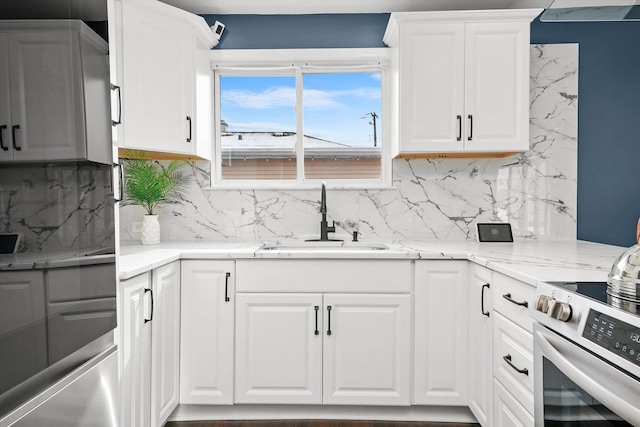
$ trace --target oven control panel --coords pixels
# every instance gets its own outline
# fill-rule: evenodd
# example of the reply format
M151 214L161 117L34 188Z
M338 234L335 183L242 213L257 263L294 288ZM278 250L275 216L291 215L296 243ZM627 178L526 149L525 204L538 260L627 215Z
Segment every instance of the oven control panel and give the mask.
M582 336L600 346L630 361L636 365L640 366L640 328L631 325L604 314L595 310L591 309L588 316L583 332Z

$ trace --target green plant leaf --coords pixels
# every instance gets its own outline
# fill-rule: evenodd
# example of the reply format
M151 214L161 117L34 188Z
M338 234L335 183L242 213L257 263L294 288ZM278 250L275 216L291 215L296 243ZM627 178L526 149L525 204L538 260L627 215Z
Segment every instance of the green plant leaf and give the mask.
M143 152L126 152L127 158L123 159L125 183L125 197L121 205L141 205L148 214L153 214L156 207L161 204L177 202L186 192L186 186L189 180L178 170L187 165L187 161L179 160L173 160L163 167L159 162L146 159Z

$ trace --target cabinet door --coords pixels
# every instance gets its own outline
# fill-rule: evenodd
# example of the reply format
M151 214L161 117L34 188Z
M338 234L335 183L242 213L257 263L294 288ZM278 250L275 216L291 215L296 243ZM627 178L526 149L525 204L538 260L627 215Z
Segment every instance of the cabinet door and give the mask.
M495 22L493 23L466 23L465 78L465 125L467 132L464 150L473 152L492 151L526 151L529 147L529 33L529 22Z
M13 159L13 151L11 147L11 139L10 132L12 123L10 113L9 73L8 48L6 34L0 34L0 161L8 161Z
M464 24L454 23L440 24L408 23L402 28L400 44L400 151L406 153L437 152L450 152L461 151L464 147L463 142L464 78Z
M152 339L151 362L152 371L151 382L151 426L158 426L163 425L173 410L177 407L179 399L179 370L180 338L180 262L176 261L170 264L154 269L152 273L154 302L154 306L152 326Z
M534 417L521 405L517 401L497 380L494 380L494 410L495 427L534 427Z
M467 352L468 310L468 261L417 261L415 268L415 351L414 394L415 404L444 405L456 405L465 406L467 402Z
M121 404L122 426L147 427L151 426L150 414L151 408L150 387L151 365L150 361L151 341L151 323L146 320L150 318L151 311L150 302L151 273L145 273L121 282L121 300L122 308L120 312L121 320L119 324L120 338L121 382Z
M6 391L47 367L47 343L46 328L44 274L40 271L2 271L0 278L0 358L2 365L0 372L0 394Z
M37 160L73 159L78 157L78 150L84 146L84 126L83 95L81 79L79 36L68 31L50 31L52 32L14 33L8 35L11 111L11 125L7 131L12 140L14 160L24 161Z
M234 297L235 265L233 261L202 261L188 260L181 263L181 334L180 357L180 404L233 404Z
M468 380L469 406L479 423L484 427L492 427L492 395L493 373L492 346L493 338L491 303L491 289L492 271L472 263L469 268L469 326L468 337L469 341L468 364Z
M322 294L258 294L237 294L236 351L236 403L277 403L318 404L322 403Z
M388 405L410 405L410 350L411 346L410 327L410 295L359 295L327 294L324 298L325 305L324 318L324 347L323 404Z
M193 132L190 107L192 98L192 78L195 43L195 33L189 24L160 11L159 7L147 7L144 3L123 2L122 7L123 18L122 33L122 77L124 147L157 151L190 154L192 150L190 136ZM174 9L169 5L162 5L167 9Z

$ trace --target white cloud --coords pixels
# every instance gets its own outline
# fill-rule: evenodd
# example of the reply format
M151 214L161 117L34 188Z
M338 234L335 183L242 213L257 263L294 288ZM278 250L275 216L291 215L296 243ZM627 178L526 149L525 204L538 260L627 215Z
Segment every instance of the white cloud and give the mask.
M293 107L295 104L296 92L295 88L285 87L273 87L260 92L253 92L249 90L227 90L222 93L222 104L226 103L233 104L241 108L254 109L267 109L279 107Z
M295 125L293 126L284 124L275 122L229 122L229 131L234 132L250 132L254 131L265 132L295 132Z
M295 88L287 87L273 87L260 92L239 89L235 90L227 90L222 93L222 104L229 104L248 109L266 109L282 107L293 107L295 103L296 92ZM308 89L304 89L304 102L305 108L316 109L334 109L345 108L349 103L348 98L354 98L370 100L375 100L380 99L380 90L376 88L365 88L334 91L330 90Z

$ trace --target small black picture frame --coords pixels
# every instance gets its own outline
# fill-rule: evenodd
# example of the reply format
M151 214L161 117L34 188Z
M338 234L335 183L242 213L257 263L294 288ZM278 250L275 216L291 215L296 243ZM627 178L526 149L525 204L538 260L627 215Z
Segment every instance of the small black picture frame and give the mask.
M477 238L478 242L513 242L513 238L511 226L509 223L477 223Z

